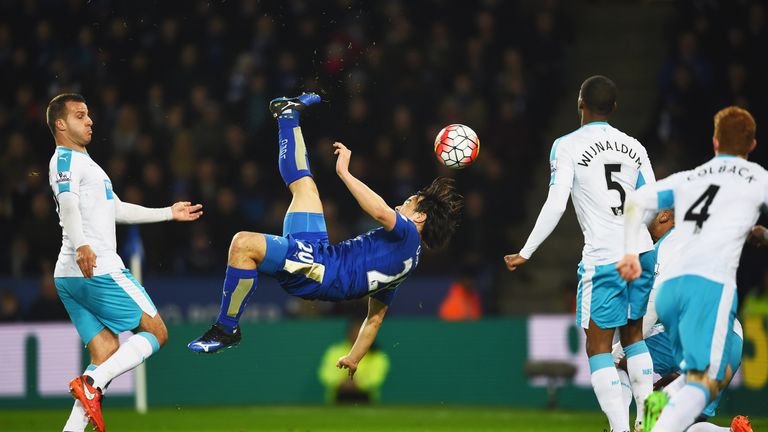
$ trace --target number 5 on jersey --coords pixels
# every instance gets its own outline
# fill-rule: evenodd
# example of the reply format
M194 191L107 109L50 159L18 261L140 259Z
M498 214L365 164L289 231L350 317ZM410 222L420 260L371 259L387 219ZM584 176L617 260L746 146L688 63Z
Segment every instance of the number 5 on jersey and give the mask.
M612 174L616 173L621 171L621 164L615 163L617 164L605 164L604 166L607 189L611 190L615 190L619 193L620 203L619 207L611 207L612 212L617 216L622 215L626 196L626 193L624 189L621 184L613 180Z

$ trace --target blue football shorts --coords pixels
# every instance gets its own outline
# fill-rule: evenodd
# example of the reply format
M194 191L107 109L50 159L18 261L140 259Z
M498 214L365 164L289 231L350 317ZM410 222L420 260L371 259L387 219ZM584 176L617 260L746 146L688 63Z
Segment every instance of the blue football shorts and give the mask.
M616 267L616 263L604 265L587 265L580 263L578 269L578 276L579 280L577 294L576 324L584 328L589 328L590 319L596 323L600 328L607 329L619 327L627 324L628 318L634 320L641 319L646 313L649 295L653 285L656 260L656 254L654 249L639 255L642 268L641 276L635 281L628 283L621 278Z
M275 277L283 289L290 293L295 295L312 297L323 285L325 266L319 259L318 249L328 245L329 240L323 213L290 212L286 216L284 221L283 236L265 234L267 246L264 260L259 267L259 271Z
M154 318L157 313L157 309L141 284L133 277L128 269L90 278L78 277L56 277L54 281L60 298L85 345L97 334L105 328L116 334L136 329L139 325L143 312Z
M738 344L738 337L734 332L734 323L737 307L736 286L730 287L697 275L684 275L665 281L660 288L655 302L658 315L670 337L675 355L680 362L681 371L706 371L711 379L722 380L732 354L733 344Z

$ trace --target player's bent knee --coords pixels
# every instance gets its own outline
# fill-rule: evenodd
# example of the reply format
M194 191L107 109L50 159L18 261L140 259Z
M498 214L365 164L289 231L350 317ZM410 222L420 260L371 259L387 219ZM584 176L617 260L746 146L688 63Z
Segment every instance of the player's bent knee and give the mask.
M168 333L167 328L161 319L159 325L151 332L156 338L160 347L164 346L168 339Z
M247 249L251 246L254 241L256 237L261 236L261 234L253 232L241 231L235 234L232 239L231 243L231 247L238 249Z
M157 341L160 347L164 346L168 339L168 333L167 328L159 314L152 317L144 313L142 316L139 327L133 330L134 333L145 332L151 333Z
M259 233L242 231L235 234L232 239L230 246L230 255L248 254L250 250L254 249L258 241L259 237L263 237L263 235Z

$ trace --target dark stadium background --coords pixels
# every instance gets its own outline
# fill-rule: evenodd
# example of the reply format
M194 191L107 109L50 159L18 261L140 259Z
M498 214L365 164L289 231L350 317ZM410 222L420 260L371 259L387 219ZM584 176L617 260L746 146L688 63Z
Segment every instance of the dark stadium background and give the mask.
M513 275L504 270L502 256L520 249L545 198L551 140L578 127L576 97L581 80L592 74L608 74L619 86L619 110L613 123L646 145L658 178L710 159L713 114L731 103L748 108L757 120L758 146L751 159L765 166L768 161L768 36L767 5L761 1L670 1L632 2L532 0L433 1L105 1L0 1L0 298L2 322L36 322L60 315L61 309L44 295L60 245L60 228L46 174L54 143L43 117L48 100L62 91L83 93L95 124L89 153L110 175L115 190L123 200L157 208L181 199L203 203L206 215L197 223L143 225L139 230L145 252L144 277L148 290L172 323L207 322L215 311L230 238L239 229L279 234L290 197L277 172L277 129L266 108L270 98L316 91L328 102L301 117L313 170L322 195L331 239L342 240L374 227L335 175L330 144L338 139L353 150L351 170L394 206L438 174L455 177L467 204L461 227L447 250L425 254L416 274L401 288L401 304L393 303L392 314L437 320L439 307L451 283L467 276L480 295L483 317L520 317L541 313L569 313L573 309L581 236L571 210L529 265ZM292 302L267 281L253 297L254 320L361 315L360 304L327 305ZM476 164L460 172L441 168L431 151L435 133L448 123L466 123L481 137L481 152ZM768 271L766 251L746 248L739 273L739 294L742 306L752 299L757 316L767 313ZM129 230L120 227L117 241L123 245Z

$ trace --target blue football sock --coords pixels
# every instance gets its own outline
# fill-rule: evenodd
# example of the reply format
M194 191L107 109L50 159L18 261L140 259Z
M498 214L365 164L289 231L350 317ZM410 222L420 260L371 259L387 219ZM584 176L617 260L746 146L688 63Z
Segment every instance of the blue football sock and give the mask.
M249 299L255 290L258 275L258 271L254 269L250 270L238 269L228 265L223 287L223 293L220 311L217 319L217 323L222 324L227 331L232 333L237 326Z
M279 133L279 146L280 144L278 164L280 173L286 185L288 185L303 177L312 176L305 144L299 123L299 112L296 110L287 110L278 117Z

